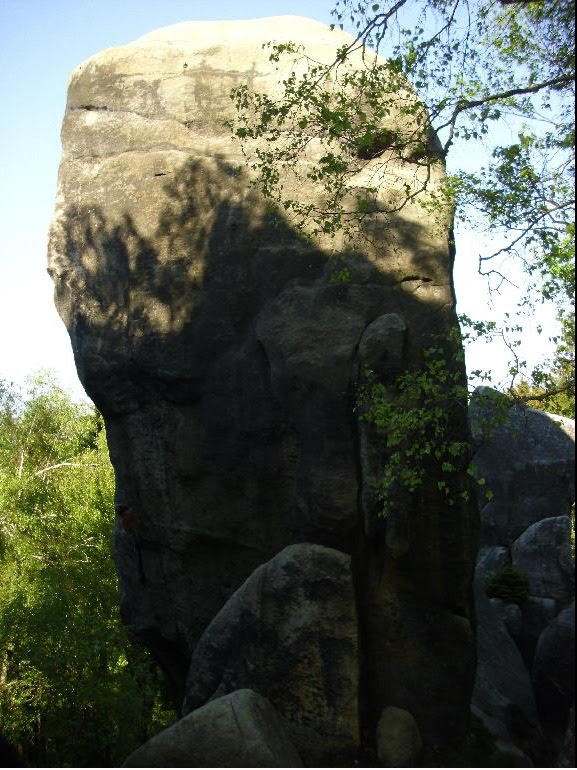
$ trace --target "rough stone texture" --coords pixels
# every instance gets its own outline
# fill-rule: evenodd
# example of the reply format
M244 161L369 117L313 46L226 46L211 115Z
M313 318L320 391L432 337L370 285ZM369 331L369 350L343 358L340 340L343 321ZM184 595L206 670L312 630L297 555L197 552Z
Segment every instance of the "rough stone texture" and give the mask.
M557 767L575 768L575 705L573 704L570 710L568 722L563 740L562 746L559 755Z
M490 598L490 603L496 615L504 625L512 638L516 640L519 638L523 629L523 614L519 605L496 598Z
M425 743L434 743L438 736L442 736L442 741L450 741L450 734L463 735L468 729L469 710L464 714L458 706L471 693L476 661L474 638L471 624L466 618L447 609L436 607L417 597L399 595L394 588L393 575L382 574L380 584L376 584L376 569L374 583L370 585L372 603L368 608L369 630L365 642L377 665L365 665L363 682L369 693L394 693L394 704L410 712L416 720Z
M494 766L503 767L533 767L534 764L530 757L515 744L509 732L501 720L490 717L485 713L472 704L471 712L474 718L478 719L486 730L490 733L495 745L495 749L490 760L494 758L496 760Z
M519 645L525 661L528 667L532 668L534 655L538 640L543 631L556 616L558 613L558 602L553 599L529 596L523 604L522 609L523 622L522 631L519 641Z
M575 699L575 603L561 612L542 633L536 649L532 675L538 709L544 722L551 723L566 724L569 710Z
M566 683L574 680L568 659L575 640L569 624L555 621L560 609L574 596L574 563L571 557L569 512L574 496L574 421L529 409L502 398L496 400L494 391L479 388L471 401L470 422L476 448L473 461L494 497L490 502L481 490L481 547L478 555L475 582L479 662L473 700L473 709L503 748L522 752L537 765L550 764L564 729L570 700L574 696ZM485 586L492 576L510 564L528 578L530 595L519 607L486 597ZM541 650L537 659L538 640Z
M142 745L125 760L122 767L302 767L302 761L287 735L283 722L269 701L249 689L242 689L226 695L189 714Z
M210 700L232 690L249 687L268 698L284 718L294 743L309 759L340 761L353 758L358 754L359 740L358 688L359 684L359 655L356 611L349 556L318 545L300 544L287 547L273 559L260 567L228 601L204 633L193 654L187 682L184 711L190 711Z
M510 559L508 549L503 546L482 546L479 550L477 558L474 581L475 589L477 600L486 598L485 588L490 579L503 570L505 567L510 566ZM476 615L478 618L478 611Z
M508 751L512 745L526 745L528 736L533 732L539 733L538 718L530 675L522 656L509 630L505 602L488 598L485 589L488 580L510 563L507 548L490 546L480 550L474 582L477 625L477 640L478 662L472 704L477 714Z
M422 742L418 726L413 717L408 711L390 706L383 710L377 726L377 750L379 760L384 767L414 767L422 750Z
M131 505L137 516L134 534L117 531L115 545L123 618L137 636L146 642L169 674L177 695L182 692L190 657L200 637L228 599L258 567L290 544L309 541L353 554L363 643L362 698L366 733L373 735L380 712L392 702L414 714L425 740L443 742L466 730L474 661L469 588L476 549L477 515L472 504L448 505L437 487L438 469L428 467L425 485L388 524L374 523L376 503L373 481L383 437L362 437L355 407L358 378L363 369L359 345L389 384L401 368L421 366L424 346L448 340L456 326L449 240L451 213L428 213L419 200L407 204L385 229L367 217L371 237L345 258L351 279L345 284L332 280L343 264L339 243L298 234L287 213L272 210L252 187L241 154L222 122L232 116L231 87L243 83L276 96L285 71L276 72L262 43L297 40L318 60L331 61L337 48L351 38L310 20L287 17L252 21L187 23L159 30L128 45L104 51L79 66L70 78L56 212L50 236L49 259L59 311L68 329L81 382L104 415L117 486L116 503ZM428 169L398 159L382 195L396 197L431 171L430 190L444 178L441 163ZM450 415L450 436L462 441L468 432L461 409ZM363 188L381 159L369 161L352 184ZM313 182L298 189L300 201L319 200ZM387 129L408 130L399 111ZM311 144L311 164L324 149ZM383 335L383 356L376 353L378 333ZM400 101L415 99L408 91L397 94Z
M379 317L366 327L359 344L359 358L363 365L384 379L388 377L393 379L402 372L405 355L405 342L407 327L403 318L394 312Z
M508 731L514 733L521 721L523 732L528 731L530 726L537 727L538 721L530 674L516 645L498 614L488 601L479 617L478 636L479 663L472 702L481 711L492 717L501 721Z
M571 554L571 525L569 516L559 516L538 522L528 528L512 545L511 553L513 566L528 577L529 591L532 596L566 602L575 594L575 566Z
M486 478L486 486L494 493L491 501L481 499L481 545L511 545L527 528L543 519L569 515L571 505L575 498L575 445L574 420L552 415L510 402L498 407L493 398L494 392L487 388L479 388L472 396L469 411L470 426L476 448L473 460L479 475Z

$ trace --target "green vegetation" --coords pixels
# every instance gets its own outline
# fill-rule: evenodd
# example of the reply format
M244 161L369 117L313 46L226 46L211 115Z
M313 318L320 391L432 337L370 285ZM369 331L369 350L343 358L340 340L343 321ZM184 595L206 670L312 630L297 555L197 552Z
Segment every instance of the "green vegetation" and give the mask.
M574 138L575 12L573 0L504 3L487 0L389 0L375 3L337 0L333 12L336 26L354 31L355 40L339 49L333 62L317 62L298 44L270 45L271 61L292 71L282 82L284 93L276 99L241 86L232 93L238 116L230 125L265 196L290 214L292 221L309 235L338 236L346 246L370 239L376 227L386 228L404 207L417 203L442 214L454 206L457 222L476 230L489 244L476 265L492 290L523 281L523 298L501 328L485 329L493 343L503 342L511 353L511 394L546 409L574 415ZM523 315L533 314L544 299L555 303L561 328L555 361L544 361L530 372L519 354L519 338L523 332ZM287 189L300 189L299 180L317 186L319 193L315 203L289 197ZM435 166L446 162L452 170L440 190ZM399 181L399 195L379 195L395 174ZM320 147L322 151L318 164L298 163ZM409 82L418 94L416 101L406 97ZM356 70L351 62L362 53L362 65ZM364 187L354 186L360 173Z
M482 337L493 344L504 343L510 354L508 395L537 407L574 417L574 146L575 9L573 0L505 3L485 0L386 0L378 3L336 0L333 26L353 31L354 41L339 48L333 62L318 62L296 43L269 44L271 63L290 71L278 99L238 86L231 94L238 115L228 126L239 143L261 191L308 235L334 238L335 253L368 244L378 227L384 232L407 205L420 205L446 225L447 212L454 209L457 221L480 233L489 244L476 269L487 278L489 292L523 280L523 297L501 324L460 316L464 340ZM423 483L424 467L436 462L440 488L450 502L469 493L457 484L469 448L448 435L449 416L454 406L466 409L467 395L445 352L426 350L421 370L404 372L392 390L372 377L359 396L364 415L382 431L388 452L380 488L385 516L399 491L415 492ZM519 354L525 315L533 315L543 299L555 303L561 329L554 361L544 360L530 372ZM308 184L317 187L315 202L289 197L287 191ZM436 169L447 162L453 168L443 183ZM472 378L491 384L491 373L475 371ZM320 149L318 163L298 162ZM386 192L396 176L398 193Z
M518 604L522 604L529 596L529 583L527 577L512 566L507 566L490 579L486 586L486 592L487 596Z
M450 365L457 354L448 351L437 345L424 350L424 365L416 371L407 371L400 375L392 388L388 388L376 379L372 372L365 372L367 383L360 391L359 404L363 417L382 431L387 450L387 459L380 485L379 495L382 502L382 515L386 518L397 501L404 499L403 492L413 494L421 487L433 464L438 488L450 506L461 500L468 501L470 493L467 487L463 488L463 470L467 467L470 451L468 442L454 439L451 426L456 410L466 413L468 390L463 384L462 370ZM484 479L478 479L477 483L484 484Z
M117 766L142 741L174 719L163 699L160 675L147 653L128 639L119 618L117 584L110 548L114 523L112 470L109 462L102 419L94 409L74 403L49 377L38 377L23 399L13 387L0 383L0 731L17 746L27 764L34 766Z

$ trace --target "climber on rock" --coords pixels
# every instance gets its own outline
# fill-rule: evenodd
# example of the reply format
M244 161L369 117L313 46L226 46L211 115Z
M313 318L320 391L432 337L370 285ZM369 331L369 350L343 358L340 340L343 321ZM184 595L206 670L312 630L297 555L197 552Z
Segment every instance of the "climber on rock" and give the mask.
M130 533L134 533L136 529L137 519L136 513L131 506L124 504L118 504L115 509L118 517L119 517L120 523L123 530Z
M138 515L132 506L125 504L116 504L115 511L119 519L122 530L132 536L137 556L138 568L139 575L143 583L146 583L140 541L137 532Z

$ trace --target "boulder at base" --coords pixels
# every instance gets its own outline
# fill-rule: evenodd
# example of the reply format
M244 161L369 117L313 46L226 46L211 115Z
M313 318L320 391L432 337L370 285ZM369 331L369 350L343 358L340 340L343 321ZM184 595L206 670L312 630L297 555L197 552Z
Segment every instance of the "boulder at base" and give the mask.
M477 678L472 700L473 710L495 737L501 749L540 766L554 763L567 727L569 709L574 698L574 608L564 609L574 596L574 559L571 552L571 507L574 500L574 420L531 409L488 388L479 388L472 397L469 414L475 449L473 464L485 483L479 484L481 512L481 541L475 579L478 650ZM501 598L487 598L488 583L493 594Z
M260 567L230 599L208 628L194 652L188 677L184 710L189 711L229 691L248 686L268 698L284 718L295 745L304 749L308 758L314 757L325 762L350 760L358 753L359 739L358 689L359 685L357 622L349 557L332 549L310 544L300 544L288 547L270 561Z
M299 756L289 739L281 719L269 701L251 690L245 689L230 693L189 714L154 737L130 755L123 763L124 767L303 767Z
M562 611L541 634L536 650L533 668L533 681L538 708L543 721L565 725L569 714L569 710L575 699L575 602L571 606Z
M509 399L489 388L481 387L473 394L469 409L469 417L475 448L473 463L478 475L487 481L482 489L491 489L490 499L481 495L481 545L509 545L532 525L547 518L569 515L571 505L575 498L575 429L573 420L533 409Z
M422 749L422 742L418 726L411 714L405 710L390 706L383 710L377 726L377 749L379 760L384 767L413 767L418 759Z
M575 567L571 552L571 524L569 515L544 519L530 526L512 545L512 562L514 567L528 578L530 596L551 599L567 603L575 594Z
M473 711L483 722L498 741L500 749L508 752L515 751L515 747L527 748L528 737L540 733L539 723L530 674L508 627L511 623L510 614L505 603L488 597L485 590L488 581L508 564L507 548L495 546L482 548L479 556L474 586L478 624L477 633L478 665L472 700Z

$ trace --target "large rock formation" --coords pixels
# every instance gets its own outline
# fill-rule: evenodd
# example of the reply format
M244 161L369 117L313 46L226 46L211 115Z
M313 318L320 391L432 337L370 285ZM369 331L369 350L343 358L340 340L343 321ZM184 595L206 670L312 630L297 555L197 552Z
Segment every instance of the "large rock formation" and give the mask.
M476 547L476 510L470 501L450 505L438 484L438 469L432 464L418 493L402 499L389 523L378 520L378 476L385 460L384 438L358 419L355 391L367 365L393 393L399 372L421 367L426 346L451 347L456 324L451 274L450 213L421 207L424 194L406 203L384 229L369 215L370 237L343 258L338 242L299 234L289 216L272 209L250 184L250 173L222 121L231 117L230 87L243 83L275 96L283 76L269 60L263 42L297 40L318 60L329 62L348 37L307 19L285 17L255 21L187 23L159 30L131 44L96 55L75 70L69 84L57 205L50 240L50 271L56 287L56 304L69 331L80 379L104 416L116 478L118 522L115 547L124 622L148 645L170 676L177 696L182 696L191 657L201 637L225 604L255 570L290 545L306 542L342 552L340 558L351 562L358 628L359 707L351 708L346 735L360 735L361 747L376 750L375 729L383 709L391 705L411 713L425 743L457 741L467 728L475 655L471 624L470 585ZM383 199L405 194L405 184L419 186L429 174L429 191L443 179L442 164L399 159L390 161ZM451 436L463 441L468 433L463 409L449 414ZM333 600L319 586L310 595L312 618ZM379 159L367 159L351 186L362 188ZM301 201L316 200L319 193L312 182L298 190ZM259 688L230 660L239 687ZM392 113L390 130L403 131L402 115ZM342 655L341 629L336 629L333 654ZM308 162L314 164L323 148L312 143ZM349 275L345 282L334 279L344 263ZM465 456L459 471L466 489ZM454 374L463 381L464 373L455 362Z
M130 755L122 764L126 767L302 767L299 755L292 744L276 711L265 698L245 688L216 699L156 735Z
M574 702L575 568L571 542L571 508L575 495L574 420L530 409L484 387L473 395L469 412L475 447L473 462L485 482L481 490L481 543L475 577L475 594L478 629L478 668L472 703L474 711L494 735L502 749L540 766L554 762L568 727L570 708ZM486 596L492 579L502 580L506 568L526 590L496 598Z

